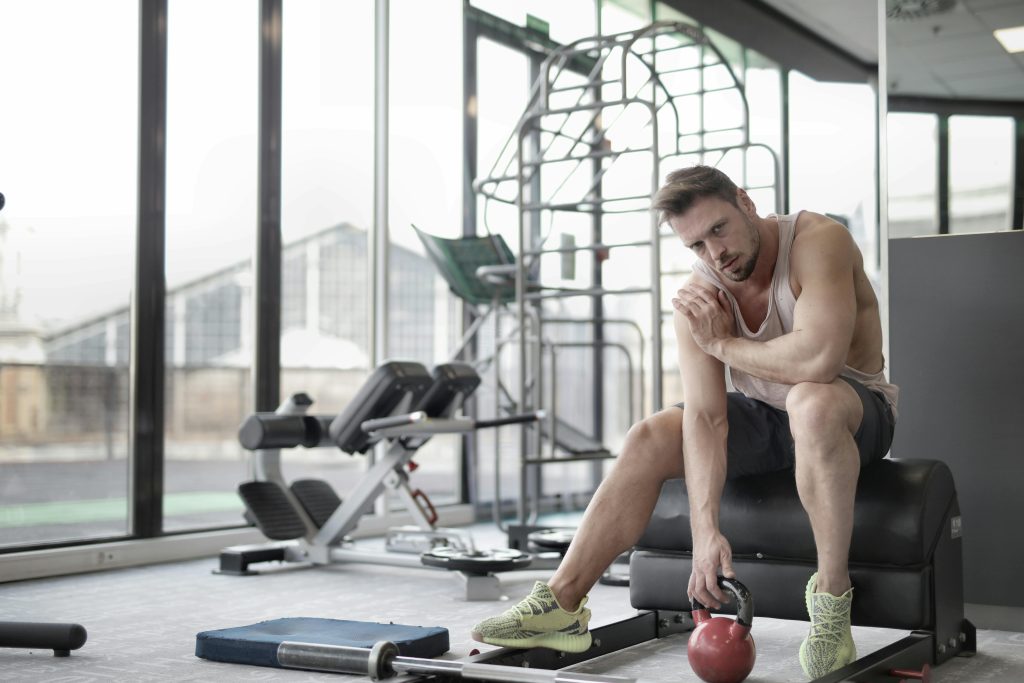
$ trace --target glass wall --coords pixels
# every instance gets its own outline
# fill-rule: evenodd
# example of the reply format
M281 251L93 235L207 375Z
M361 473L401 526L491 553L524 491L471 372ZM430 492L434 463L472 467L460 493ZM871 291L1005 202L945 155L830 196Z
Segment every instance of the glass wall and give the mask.
M7 205L0 213L0 547L72 541L127 534L128 366L129 331L127 310L132 288L137 180L138 4L106 0L84 3L67 0L24 1L0 3L0 62L3 66L3 104L0 108L0 188Z
M419 361L429 369L437 363L448 360L457 343L456 335L461 325L461 310L411 226L438 237L455 238L462 234L463 140L463 44L459 39L462 16L462 3L424 3L417 0L390 0L388 219L389 255L388 329L388 357ZM461 491L461 439L455 435L437 435L418 451L413 485L427 494L434 504L457 502ZM424 78L424 74L448 74L440 78Z
M1013 222L1015 122L1012 116L893 112L888 114L889 220L891 237L897 238L952 233L972 233L1010 230ZM944 154L947 162L940 167L939 158ZM946 193L940 193L939 189L944 182Z
M949 232L954 233L973 233L1010 230L1013 201L1015 131L1012 117L988 116L949 116Z
M247 0L228 0L210 5L199 0L173 0L168 6L166 226L166 381L164 455L164 531L240 524L242 507L234 489L247 475L246 457L237 440L237 431L251 404L253 294L252 263L256 220L258 7Z
M313 399L312 414L338 414L355 394L369 373L370 294L368 236L373 217L374 3L315 3L287 0L283 8L282 196L281 399L302 391ZM295 448L282 453L282 469L287 479L310 478L326 480L344 499L366 468L366 458L350 457L332 448L311 449Z
M791 211L806 209L830 216L847 226L863 254L865 271L877 286L880 268L877 233L876 95L868 84L833 83L819 82L792 70L789 81L789 160L790 176L789 195Z
M476 42L477 94L471 105L477 128L476 149L476 164L480 177L504 173L511 153L515 148L515 139L511 139L511 148L506 147L509 137L526 106L531 85L529 59L526 54L482 37ZM516 427L506 427L499 429L485 430L477 434L476 480L471 483L476 492L478 502L491 501L517 495L517 471L514 463L519 453ZM482 194L476 194L476 231L480 235L499 235L508 245L516 245L518 216L514 206L506 202L486 200ZM498 399L492 364L483 369L484 382L475 394L478 415L487 416L497 414ZM477 343L478 358L494 354L493 318L482 328ZM514 350L507 346L502 348L498 367L507 376L512 371ZM512 319L505 315L498 334L508 334L513 324ZM501 74L500 78L487 76Z
M937 234L939 230L938 205L938 118L935 114L891 113L887 115L888 179L888 214L890 237L904 237Z
M9 203L0 220L0 457L6 475L0 486L0 546L126 534L129 328L137 186L138 7L99 0L84 10L76 3L45 0L0 6L0 59L6 65L5 105L0 114L0 188ZM257 198L260 27L257 2L173 0L168 9L164 529L172 532L240 523L235 486L250 473L235 430L252 406L254 310L252 254L258 235ZM461 329L464 307L450 292L410 226L447 239L468 233L502 235L514 249L519 221L515 205L466 195L465 160L475 154L477 179L503 170L503 149L525 108L544 50L600 33L608 35L644 27L654 18L688 21L665 4L636 0L438 3L393 0L390 4L388 210L388 357L416 360L430 366L449 358ZM593 195L577 205L541 212L529 224L532 240L550 250L531 270L549 287L647 287L660 272L643 254L650 224L645 209L596 212L588 204L625 192L631 178L661 176L684 163L716 163L750 190L762 214L783 209L777 197L784 125L791 124L791 205L835 214L846 221L874 263L873 135L874 101L868 86L824 84L793 74L790 122L782 121L782 72L778 66L722 33L703 27L722 54L692 45L657 65L659 77L692 85L671 107L657 97L659 133L677 146L658 169L647 160L611 165L652 129L626 107L584 124L585 135L563 149L589 153L584 186L596 179ZM336 414L349 402L370 370L369 243L374 216L374 3L315 3L283 0L281 183L282 280L281 299L281 398L302 390L315 398L314 413ZM597 315L641 324L582 325L553 333L544 366L547 399L583 434L592 433L614 454L631 422L650 412L652 316L646 294L604 299L579 296L546 302L546 314L588 320ZM459 500L462 484L507 499L518 482L518 445L511 430L481 434L478 479L464 481L458 438L434 438L423 451L415 483L440 503ZM1006 188L1004 135L955 117L950 126L951 156L980 146L993 161L987 185L951 178L955 221L965 229L980 196L987 202ZM693 258L667 230L663 237L661 330L663 403L680 397L667 298L690 271ZM366 459L298 448L284 460L285 476L327 478L343 497L365 469ZM602 464L553 467L542 488L551 494L587 495L600 478ZM458 40L466 13L492 13L471 51ZM554 175L534 179L541 196L580 188ZM478 415L491 416L499 393L490 379L479 392ZM504 345L497 368L514 375L514 345ZM562 85L581 84L589 55L582 56ZM566 146L564 136L540 130L533 141ZM570 102L585 106L604 93L592 88ZM462 92L466 69L475 75L476 96ZM482 353L495 353L493 333L481 332ZM601 357L588 345L597 333L609 344ZM672 108L682 113L674 128L661 125ZM604 380L603 413L592 400ZM466 116L475 125L476 139L465 139ZM646 346L643 373L639 369L640 338ZM632 241L609 250L599 243ZM601 76L616 77L610 62Z

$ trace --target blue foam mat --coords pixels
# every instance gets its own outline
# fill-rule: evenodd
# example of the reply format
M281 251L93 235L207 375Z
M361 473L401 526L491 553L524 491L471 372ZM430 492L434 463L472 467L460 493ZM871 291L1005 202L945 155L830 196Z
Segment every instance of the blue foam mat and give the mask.
M317 618L282 618L245 626L200 632L196 637L196 656L214 661L255 665L281 668L277 658L277 648L281 642L287 641L369 648L378 641L387 640L396 643L402 656L433 658L449 650L449 632L444 627L427 627Z

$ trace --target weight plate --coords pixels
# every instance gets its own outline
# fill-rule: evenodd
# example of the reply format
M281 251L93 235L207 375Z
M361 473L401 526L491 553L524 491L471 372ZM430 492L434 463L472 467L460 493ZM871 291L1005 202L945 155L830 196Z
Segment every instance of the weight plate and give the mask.
M559 550L563 550L567 549L572 541L575 533L575 529L545 529L531 532L527 536L527 541L541 548Z
M481 574L522 569L528 566L532 560L532 556L527 553L512 549L470 550L440 547L421 554L421 561L424 565L456 571L463 571L473 574Z

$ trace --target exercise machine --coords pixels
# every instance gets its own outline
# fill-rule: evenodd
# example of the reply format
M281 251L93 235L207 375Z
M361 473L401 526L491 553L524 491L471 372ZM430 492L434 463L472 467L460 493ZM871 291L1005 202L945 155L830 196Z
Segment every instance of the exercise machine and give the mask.
M249 517L273 543L230 547L221 551L219 573L240 575L260 572L259 564L269 562L308 566L345 562L358 562L447 569L463 578L468 600L491 600L500 598L500 585L495 573L528 567L533 557L516 549L479 550L465 531L436 527L438 515L426 494L410 486L408 468L413 456L434 434L459 433L535 420L542 416L535 412L482 421L456 415L481 381L474 368L462 362L437 365L431 374L421 363L389 360L375 369L340 415L330 416L309 414L313 399L302 393L291 396L274 413L256 413L246 418L239 431L240 444L253 453L253 479L238 488ZM332 447L349 454L366 453L379 442L388 446L364 474L344 502L326 480L304 479L287 483L281 471L281 450L302 446L307 448ZM416 524L396 530L391 537L391 548L410 552L378 552L355 548L347 537L387 490L400 496Z

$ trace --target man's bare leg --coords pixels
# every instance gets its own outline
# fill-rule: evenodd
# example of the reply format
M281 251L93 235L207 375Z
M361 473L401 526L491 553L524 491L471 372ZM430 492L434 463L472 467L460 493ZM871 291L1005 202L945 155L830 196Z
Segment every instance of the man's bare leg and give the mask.
M809 517L818 554L818 571L816 591L841 596L851 587L848 563L853 524L855 491L860 469L859 451L853 437L863 419L863 405L855 390L843 380L838 379L830 384L802 383L792 388L787 399L791 430L794 436L796 456L795 476L800 499Z
M600 485L588 506L566 554L548 583L562 609L573 610L618 555L632 547L646 528L665 480L683 477L682 433L682 408L670 407L638 423L631 428L613 468Z

